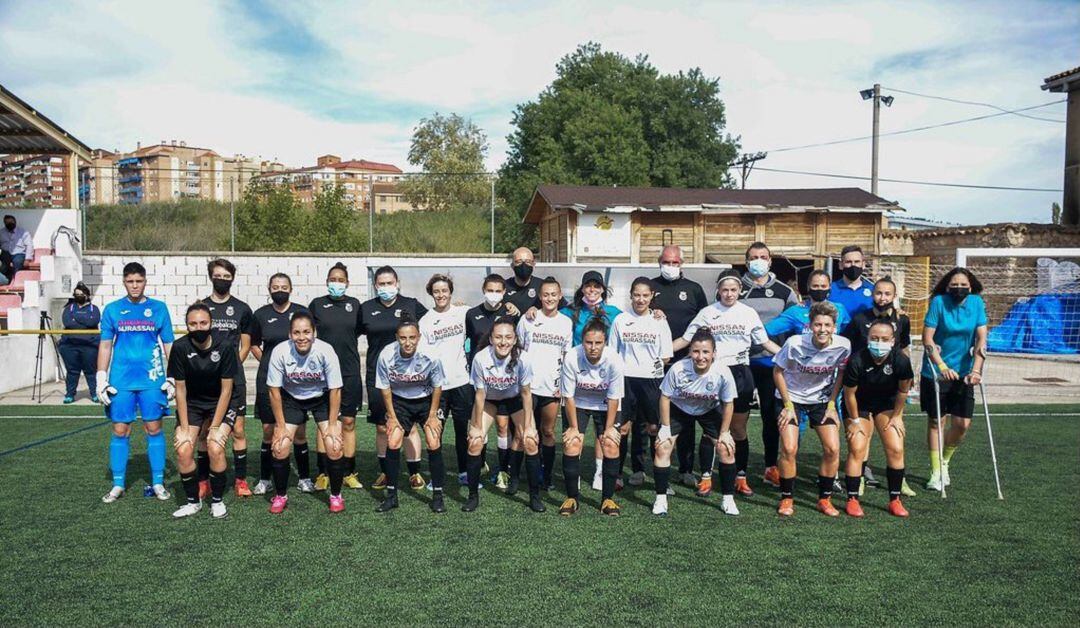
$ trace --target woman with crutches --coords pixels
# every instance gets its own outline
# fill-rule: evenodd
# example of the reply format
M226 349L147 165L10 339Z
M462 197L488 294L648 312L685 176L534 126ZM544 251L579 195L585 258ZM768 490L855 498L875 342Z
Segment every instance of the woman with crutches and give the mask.
M980 384L988 329L985 304L981 297L982 285L970 270L958 267L948 272L935 286L925 319L922 335L924 354L920 385L920 405L929 417L927 439L930 452L931 474L926 488L943 491L950 484L949 463L969 428L974 408L974 387ZM949 429L939 435L940 417L950 416Z

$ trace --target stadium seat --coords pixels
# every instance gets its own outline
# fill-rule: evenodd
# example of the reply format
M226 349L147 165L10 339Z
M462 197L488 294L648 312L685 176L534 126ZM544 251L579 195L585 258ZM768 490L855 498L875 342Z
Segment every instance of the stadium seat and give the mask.
M34 252L34 259L31 261L26 263L24 268L28 270L40 270L41 266L41 258L44 256L53 254L52 249L46 248L36 248Z
M36 270L20 270L15 275L9 285L0 287L0 293L23 293L26 281L40 281L40 272Z
M0 319L7 319L9 309L17 309L21 308L22 302L21 297L17 294L0 294Z

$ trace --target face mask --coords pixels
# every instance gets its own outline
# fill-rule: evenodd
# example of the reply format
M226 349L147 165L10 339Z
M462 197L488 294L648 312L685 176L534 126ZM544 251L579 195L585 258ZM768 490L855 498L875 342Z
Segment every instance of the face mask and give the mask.
M591 308L594 308L602 302L602 296L592 299L584 295L583 294L582 299L584 304Z
M383 286L377 288L377 296L381 301L386 302L393 300L398 295L398 290L397 286Z
M868 348L872 356L876 358L880 358L889 354L893 348L894 344L895 343L882 341L868 341Z
M85 304L88 300L87 296L83 294L74 294L74 300L77 304L81 305Z
M489 306L494 307L498 305L503 299L504 293L490 291L484 293L484 297L485 301Z
M863 269L859 267L855 266L851 266L843 269L842 272L844 278L850 281L853 281L861 276Z
M668 281L673 281L679 278L681 274L681 267L674 265L661 265L661 276Z
M327 285L329 295L334 298L339 298L345 295L347 284L343 282L328 282Z
M966 287L948 287L948 292L957 303L963 301L970 293L970 288Z
M189 336L191 336L192 340L198 344L204 344L211 334L211 330L207 329L201 330L189 331Z
M9 231L14 231L15 227L15 223L5 223L5 228Z
M213 278L212 283L214 292L218 294L228 294L234 281L232 280Z
M272 292L270 296L273 303L280 306L288 302L290 297L290 293L286 291L276 291Z
M530 279L533 273L533 268L531 265L522 263L523 264L513 265L513 271L516 278L523 281Z
M769 272L769 267L770 265L768 261L763 259L753 259L747 265L749 274L756 279L764 276Z
M808 293L812 302L820 302L824 301L828 299L830 295L830 289L812 289L808 291Z

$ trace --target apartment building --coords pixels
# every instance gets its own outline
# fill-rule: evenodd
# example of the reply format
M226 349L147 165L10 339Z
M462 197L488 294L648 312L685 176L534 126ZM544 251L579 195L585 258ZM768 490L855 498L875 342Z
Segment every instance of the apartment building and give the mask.
M405 200L402 192L396 182L382 182L372 184L371 196L373 200L374 213L379 214L395 213L401 211L413 211L422 209L409 203Z
M68 208L72 206L73 197L68 178L69 157L56 155L8 155L0 157L0 207Z
M339 156L327 154L317 158L316 165L300 168L266 173L258 175L258 179L274 185L287 186L302 204L310 206L319 194L335 185L339 185L343 188L345 201L357 211L367 211L371 208L372 186L380 184L391 185L404 176L400 168L393 165L365 160L354 160L342 161Z
M92 151L90 161L80 161L78 194L80 205L85 206L100 204L115 204L117 201L114 165L117 157L116 153L101 149Z

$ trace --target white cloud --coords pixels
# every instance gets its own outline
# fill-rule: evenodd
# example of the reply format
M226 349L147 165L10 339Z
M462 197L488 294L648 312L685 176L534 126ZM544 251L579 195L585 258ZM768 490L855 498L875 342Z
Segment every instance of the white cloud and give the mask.
M721 76L730 132L741 137L745 150L760 150L869 134L871 110L857 93L874 82L919 92L1020 106L1056 99L1038 89L1043 77L1075 65L1080 42L1060 34L1080 30L1080 5L1021 4L940 5L936 3L689 3L683 6L638 2L587 4L566 1L539 4L411 3L340 5L285 3L271 7L327 49L327 54L290 61L291 38L283 37L279 46L256 45L267 26L246 18L241 5L206 2L175 4L117 2L101 5L9 2L0 11L0 80L87 142L111 148L175 138L223 151L277 157L297 166L324 152L394 162L403 167L414 118L436 111L454 111L474 118L489 133L491 168L504 158L513 105L533 98L552 80L558 59L589 39L630 56L645 52L664 73L699 66L710 76ZM882 139L881 177L1060 188L1064 126L1007 116L923 133ZM880 192L920 215L965 222L1047 219L1054 194L953 190L882 183ZM761 166L863 175L869 173L869 142L772 154ZM896 104L882 112L883 132L983 114L989 110L896 94ZM870 184L757 171L750 180L753 187L869 186ZM1062 104L1040 112L1063 118Z

